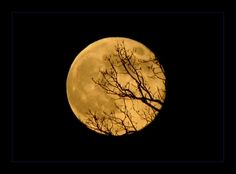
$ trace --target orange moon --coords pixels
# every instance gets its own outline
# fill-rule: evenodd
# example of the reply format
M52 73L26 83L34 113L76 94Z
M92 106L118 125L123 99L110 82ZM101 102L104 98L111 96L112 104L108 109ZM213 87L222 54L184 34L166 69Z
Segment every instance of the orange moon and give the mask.
M78 119L81 122L86 125L89 129L101 134L108 135L119 136L136 132L141 130L152 122L158 115L159 111L162 107L166 94L164 69L153 52L143 44L135 40L123 37L108 37L96 41L92 43L85 48L77 55L72 63L67 76L66 85L66 91L69 104L74 114ZM135 78L126 73L123 73L124 69L121 68L115 57L117 46L122 43L126 50L128 50L133 62L136 62L137 70L143 80L141 81L151 94L151 98L161 101L157 103L148 100L145 104L141 98L140 91L138 90ZM121 85L121 89L131 90L135 97L131 98L127 97L117 96L106 91L98 82L109 85L104 82L104 73L112 70L112 66L107 61L109 56L111 61L117 68L117 72L116 81ZM148 97L148 92L144 91L142 95ZM156 109L150 108L149 105L153 105ZM112 84L116 84L113 81Z

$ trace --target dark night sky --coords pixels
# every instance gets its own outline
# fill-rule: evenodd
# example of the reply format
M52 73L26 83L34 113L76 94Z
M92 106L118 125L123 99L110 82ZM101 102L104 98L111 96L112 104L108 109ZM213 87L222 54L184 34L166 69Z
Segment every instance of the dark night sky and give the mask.
M98 14L88 13L50 13L14 13L13 48L14 96L13 121L14 159L30 161L37 160L74 160L78 161L95 160L126 160L183 161L199 160L204 161L212 160L217 161L222 159L222 62L222 16L218 14L177 14L159 13L137 14L125 13L121 14L115 13L102 13ZM102 37L119 36L131 38L144 44L152 50L159 58L166 72L167 82L167 98L159 117L148 127L136 134L126 137L107 137L90 131L78 121L71 110L66 98L66 78L71 64L76 55L90 43Z

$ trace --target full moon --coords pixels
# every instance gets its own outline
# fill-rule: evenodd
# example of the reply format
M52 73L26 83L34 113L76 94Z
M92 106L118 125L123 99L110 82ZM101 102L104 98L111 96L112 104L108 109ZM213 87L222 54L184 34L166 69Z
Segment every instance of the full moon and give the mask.
M132 39L121 37L108 37L96 41L92 43L85 48L77 55L72 63L67 76L66 85L67 98L70 106L73 112L80 122L86 125L89 129L101 134L115 136L128 135L141 130L152 122L158 115L164 103L166 92L165 83L166 79L164 69L160 63L158 58L151 50L141 43Z

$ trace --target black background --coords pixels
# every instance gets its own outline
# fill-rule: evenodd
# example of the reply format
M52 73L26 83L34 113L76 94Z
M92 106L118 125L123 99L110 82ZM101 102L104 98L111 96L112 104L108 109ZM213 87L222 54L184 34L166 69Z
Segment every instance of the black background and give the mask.
M222 71L223 58L222 41L222 15L209 13L83 13L13 13L12 49L13 95L12 110L13 114L12 121L13 140L12 153L13 160L18 161L143 161L221 161L223 157L222 119L222 80L223 76ZM159 118L143 130L133 135L121 137L108 137L92 132L79 122L71 110L67 100L66 91L66 78L71 64L77 54L90 43L102 38L114 36L128 37L144 44L152 50L159 58L166 72L167 84L167 97Z

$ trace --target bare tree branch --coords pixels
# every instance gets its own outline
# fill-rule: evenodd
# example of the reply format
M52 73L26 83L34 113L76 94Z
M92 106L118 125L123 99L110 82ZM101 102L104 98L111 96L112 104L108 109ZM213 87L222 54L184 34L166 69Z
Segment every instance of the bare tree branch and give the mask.
M161 81L165 84L164 70L155 56L151 56L150 58L143 59L139 59L134 55L134 50L130 50L126 49L124 42L117 44L115 48L115 53L106 57L107 69L103 70L100 69L98 78L92 78L93 82L104 90L106 94L113 96L117 98L119 104L115 103L118 112L114 112L108 113L104 112L96 113L89 110L88 115L88 124L90 128L97 131L107 135L118 135L120 131L124 131L126 135L132 132L137 131L137 124L133 118L133 114L136 113L136 115L143 119L149 124L154 118L156 113L160 111L160 107L159 106L163 104L165 96L165 91L159 87L154 88L148 85L147 75L148 73L148 78ZM141 103L145 106L145 110L141 111L135 107L134 101ZM127 102L129 99L132 103L132 108L133 112L131 112L127 106ZM148 72L144 72L142 68L146 68ZM127 83L124 79L128 79ZM116 115L119 114L119 117Z
M100 69L100 73L102 76L102 78L97 80L93 79L94 83L101 87L105 90L107 94L116 95L116 96L139 100L151 107L157 111L160 110L154 105L150 102L155 102L163 105L163 100L158 96L154 96L155 92L150 91L150 89L147 84L142 73L141 68L137 63L134 56L133 51L127 51L123 43L117 45L116 52L113 56L117 57L116 58L116 62L111 60L111 56L107 58L110 68L108 70L102 71ZM123 83L118 79L119 73L118 66L122 65L124 72L121 73L128 75L135 83L135 88L131 89L129 83L123 86L121 84ZM155 68L152 63L150 67L152 74L151 78L156 78L160 79L164 81L165 80L161 75L165 71L157 71L157 65ZM157 63L161 70L163 69L157 60L151 58L148 60L139 61L139 63L147 63L151 62L153 63ZM138 94L136 91L137 88Z

